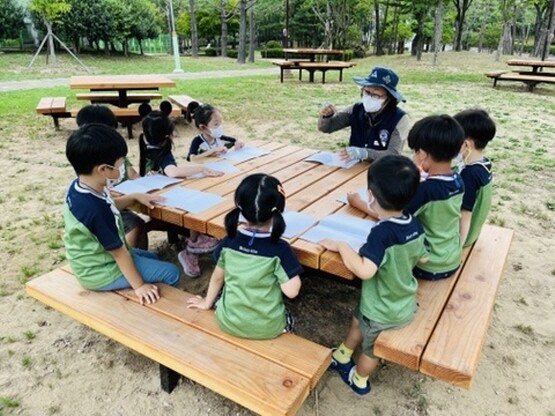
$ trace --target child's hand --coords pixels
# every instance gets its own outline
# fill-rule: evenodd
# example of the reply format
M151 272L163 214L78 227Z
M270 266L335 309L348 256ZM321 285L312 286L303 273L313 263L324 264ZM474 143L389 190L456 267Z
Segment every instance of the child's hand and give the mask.
M145 283L137 289L135 289L135 293L139 299L141 305L155 303L160 297L157 286L152 284Z
M223 175L225 173L220 171L219 171L204 167L201 172L206 176L213 177L218 177Z
M195 309L208 310L210 309L212 305L209 305L206 301L206 299L198 295L196 296L188 299L186 303L187 303L187 308L190 309Z
M360 196L358 192L354 192L352 191L347 193L347 197L346 197L348 204L357 208L361 206L361 204L364 205L364 201L363 200Z
M209 154L217 156L227 153L227 149L225 146L221 145L222 146L217 146L210 149L211 153Z
M335 252L337 252L339 250L338 246L338 242L334 240L327 238L326 238L319 241L318 242L318 243L328 250Z
M164 200L164 197L163 197L159 195L143 193L135 193L137 194L133 194L135 200L141 204L151 209L154 208L154 205Z
M244 143L238 140L237 139L234 145L234 148L237 149L242 149L240 148L244 147Z
M336 153L338 154L341 161L344 162L348 162L351 158L349 154L346 149L347 148L342 148Z

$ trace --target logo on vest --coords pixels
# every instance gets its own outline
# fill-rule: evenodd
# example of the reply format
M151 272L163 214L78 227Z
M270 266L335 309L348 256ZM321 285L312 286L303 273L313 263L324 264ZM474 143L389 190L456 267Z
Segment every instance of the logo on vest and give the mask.
M389 134L388 130L382 129L384 130L380 130L379 135L379 139L382 147L386 147L388 143L389 139Z

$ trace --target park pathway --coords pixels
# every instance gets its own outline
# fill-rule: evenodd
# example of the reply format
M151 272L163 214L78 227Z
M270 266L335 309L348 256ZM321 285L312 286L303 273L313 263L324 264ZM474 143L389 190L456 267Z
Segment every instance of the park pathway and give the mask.
M276 68L256 68L252 69L215 71L211 71L184 73L176 73L162 74L172 79L193 79L210 78L233 77L239 76L262 75L274 74L279 77L279 70ZM33 79L17 81L6 81L0 82L0 92L21 90L39 88L44 88L60 86L69 86L69 78L53 78L51 79Z

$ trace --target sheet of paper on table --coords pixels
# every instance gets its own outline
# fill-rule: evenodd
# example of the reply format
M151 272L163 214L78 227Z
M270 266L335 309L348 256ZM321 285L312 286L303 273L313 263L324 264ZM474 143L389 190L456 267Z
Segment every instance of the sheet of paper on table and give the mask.
M246 145L239 149L235 148L235 147L229 150L220 157L232 160L236 162L240 162L265 155L270 153L270 151L258 148L254 146Z
M326 151L322 151L312 155L305 159L307 161L311 161L321 163L325 165L336 166L344 168L348 168L353 166L360 161L356 160L342 161L340 158L338 153Z
M182 181L182 178L173 178L158 174L153 175L148 175L132 180L127 180L115 186L110 190L123 194L127 194L137 192L141 192L146 193L150 191L162 189L165 187Z
M358 193L358 194L363 201L368 202L368 192L367 188L363 186L364 187L357 188L354 192ZM343 203L348 203L347 200L347 195L345 194L340 196L336 199L336 200Z
M211 207L224 200L224 198L216 194L187 188L180 186L170 189L160 195L165 198L160 204L177 208L193 213L198 213Z
M219 161L204 162L203 165L213 170L219 171L224 173L232 173L240 171L237 167L230 162L226 160L217 160ZM190 178L201 178L207 176L202 173L198 173L187 177Z
M321 219L319 223L300 236L299 238L315 243L325 238L329 238L335 240L345 241L357 252L366 241L371 228L376 223L373 221L339 213L335 213Z
M283 237L287 238L291 238L299 234L318 221L313 217L307 214L294 211L285 211L283 214L284 219L286 224L286 228Z

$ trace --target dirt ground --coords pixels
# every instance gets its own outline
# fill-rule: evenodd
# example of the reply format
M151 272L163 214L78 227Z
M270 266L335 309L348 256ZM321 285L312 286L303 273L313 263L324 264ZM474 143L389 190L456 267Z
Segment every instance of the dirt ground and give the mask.
M471 103L483 103L491 109L498 122L498 135L490 152L496 156L496 192L490 221L514 229L515 235L473 385L470 390L464 390L393 364L384 364L373 378L373 393L364 397L355 396L334 373L326 373L300 410L300 416L365 415L555 415L554 351L555 343L554 282L555 278L554 243L555 166L548 161L555 161L555 112L545 112L545 108L552 110L555 93L551 89L532 97L521 88L515 88L506 106L495 104L494 91L470 84L445 87L431 94L422 87L407 86L403 93L418 97L425 105L406 104L414 120L433 111L456 112ZM157 364L127 349L90 329L26 296L23 289L23 282L59 265L63 260L60 207L66 187L74 175L64 156L64 141L73 127L73 120L62 120L62 131L54 131L46 117L32 116L33 127L16 129L5 121L0 122L3 140L0 144L1 181L0 260L3 270L0 282L0 414L43 415L250 415L249 411L189 380L183 380L170 396L160 390ZM302 294L290 305L297 318L299 334L329 347L339 343L344 335L351 312L358 298L358 289L309 270L303 277ZM187 291L200 293L206 288L211 269L208 256L202 259L203 276L196 280L183 278L180 285ZM164 233L153 233L150 246L175 262L175 250L167 245ZM187 142L195 133L192 127L179 121L176 153L183 157ZM225 131L249 141L247 131L234 120L227 120ZM301 144L312 146L322 136L315 131L303 137ZM131 160L137 160L136 140L129 140ZM446 94L458 98L445 104L440 101Z

